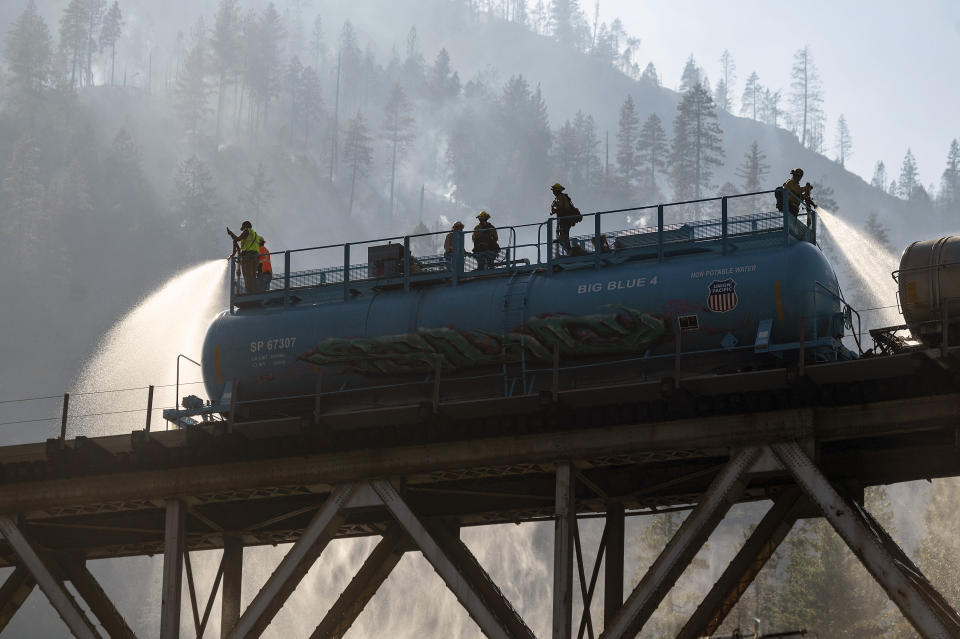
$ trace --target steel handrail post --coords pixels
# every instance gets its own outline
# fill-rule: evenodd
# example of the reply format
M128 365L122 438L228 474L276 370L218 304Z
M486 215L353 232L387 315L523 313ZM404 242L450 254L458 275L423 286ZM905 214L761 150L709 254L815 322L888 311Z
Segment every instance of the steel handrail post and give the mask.
M553 218L549 218L547 221L547 232L546 236L547 250L547 260L548 270L547 272L548 276L552 274L553 258Z
M62 407L61 427L60 436L60 440L62 443L65 439L67 423L70 394L69 393L65 393L63 398Z
M789 223L790 210L789 205L790 201L789 199L793 194L788 190L784 188L784 197L782 198L783 206L782 218L783 228L784 246L788 246L790 234Z
M594 213L595 221L595 238L594 242L595 262L595 266L598 270L601 265L601 220L600 213Z
M411 267L410 246L410 236L404 236L403 241L403 248L404 252L403 259L403 283L404 291L407 292L410 290L410 271Z
M151 429L152 414L154 393L154 385L150 385L148 391L147 415L146 416L145 432L149 433Z
M811 241L815 246L817 241L816 237L817 233L817 217L816 206L811 209Z
M723 197L721 201L721 222L722 250L722 254L726 255L727 251L728 229L728 201L727 197Z
M283 302L285 306L289 301L290 280L291 260L291 254L289 250L286 250L284 256L284 291Z
M343 244L344 250L344 255L343 284L343 295L344 301L349 301L349 279L350 257L350 244L348 243Z
M664 205L660 203L657 207L658 221L657 239L658 253L658 262L662 262L664 257L664 243L663 239L664 227Z

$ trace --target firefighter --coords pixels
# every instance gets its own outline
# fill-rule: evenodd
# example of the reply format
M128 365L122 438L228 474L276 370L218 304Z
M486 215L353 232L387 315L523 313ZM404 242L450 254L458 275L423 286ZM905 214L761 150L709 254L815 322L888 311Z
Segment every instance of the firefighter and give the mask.
M454 249L454 234L463 230L464 226L462 222L456 221L452 226L450 232L445 236L444 245L444 257L446 264L448 270L453 270Z
M486 211L481 211L477 216L479 223L475 226L472 236L474 250L473 252L477 262L477 270L485 270L494 268L494 264L500 250L496 227L489 222L490 216Z
M569 236L570 229L583 218L578 208L574 206L570 197L564 192L564 188L560 183L556 183L550 187L554 195L554 199L551 205L550 215L557 215L557 241L564 248L567 255L573 254L571 247Z
M800 216L799 215L801 203L808 209L808 220L809 218L809 210L815 207L811 197L813 186L808 182L803 186L799 185L804 173L801 167L790 171L791 178L785 182L779 191L778 202L778 210L783 210L783 198L786 198L790 213L796 217Z
M241 231L240 235L234 234L227 226L226 231L233 241L239 244L240 252L239 262L244 282L245 293L253 293L257 291L257 274L259 259L259 244L260 236L253 230L251 222L245 220L241 226Z
M265 239L260 236L259 243L259 259L258 274L260 282L260 291L265 292L270 290L270 285L273 275L270 253L265 246Z

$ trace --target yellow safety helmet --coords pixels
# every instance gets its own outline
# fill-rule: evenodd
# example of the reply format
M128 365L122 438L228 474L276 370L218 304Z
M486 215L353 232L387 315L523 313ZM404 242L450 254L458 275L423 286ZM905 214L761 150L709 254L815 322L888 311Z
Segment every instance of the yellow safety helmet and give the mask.
M490 214L485 211L481 211L476 217L480 220L482 221L490 218Z
M460 229L464 228L463 222L457 221L452 225L451 229Z
M791 175L796 177L798 180L804 175L804 171L800 168L796 168L796 169L790 171Z
M550 188L551 190L556 191L563 191L564 189L563 185L559 183L554 183Z

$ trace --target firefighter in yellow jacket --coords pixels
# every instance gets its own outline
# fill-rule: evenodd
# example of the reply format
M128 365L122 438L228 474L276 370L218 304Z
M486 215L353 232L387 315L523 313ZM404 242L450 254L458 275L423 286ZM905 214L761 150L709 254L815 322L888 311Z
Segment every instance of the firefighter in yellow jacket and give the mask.
M801 203L810 208L816 207L811 198L813 186L808 182L803 186L799 185L804 173L802 169L798 168L790 171L791 178L783 184L783 195L787 200L790 213L795 216L799 215ZM782 211L782 204L778 208Z

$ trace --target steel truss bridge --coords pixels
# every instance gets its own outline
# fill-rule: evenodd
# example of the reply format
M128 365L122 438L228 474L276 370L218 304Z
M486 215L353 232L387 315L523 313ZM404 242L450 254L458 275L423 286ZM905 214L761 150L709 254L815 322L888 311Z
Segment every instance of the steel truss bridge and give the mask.
M712 635L798 519L824 516L923 638L960 638L960 617L862 505L865 486L960 475L960 347L848 361L739 373L565 389L495 400L446 402L342 413L224 421L181 429L0 447L0 565L15 568L0 589L0 628L4 628L34 587L40 587L76 638L98 637L100 632L65 585L67 580L111 638L135 635L85 565L93 559L159 554L164 557L159 637L179 637L181 613L192 614L197 636L202 636L216 592L221 594L222 638L259 637L332 539L374 535L382 538L310 636L342 637L406 551L421 552L488 638L529 638L535 635L458 536L461 527L549 520L555 522L552 637L635 637L730 508L739 501L770 500L773 504L677 636L682 639ZM693 510L632 592L624 592L624 520L626 515L684 505ZM293 544L246 609L241 611L244 547L283 543ZM189 562L191 551L223 549L222 561L205 606ZM585 565L577 519L587 516L606 518L595 565ZM591 619L590 606L599 578L604 581L603 619ZM585 603L581 619L572 617L576 589ZM190 607L180 596L186 580Z

